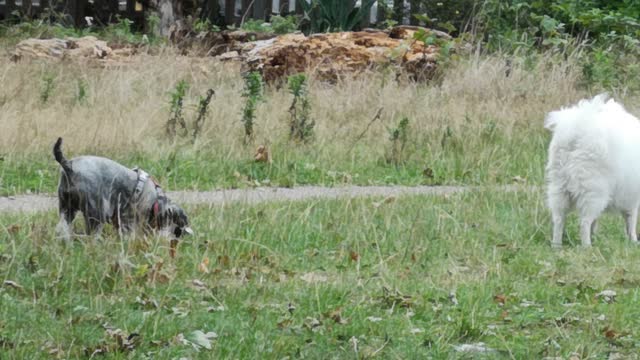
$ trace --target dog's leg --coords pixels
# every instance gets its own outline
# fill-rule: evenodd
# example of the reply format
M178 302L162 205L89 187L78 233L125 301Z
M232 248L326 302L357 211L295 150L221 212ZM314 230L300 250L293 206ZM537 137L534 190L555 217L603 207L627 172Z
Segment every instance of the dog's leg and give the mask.
M608 200L605 196L597 195L595 196L585 196L582 202L577 206L580 210L580 235L583 248L584 247L591 247L591 231L594 223L600 215L606 208Z
M71 225L77 213L77 209L73 207L72 201L67 197L69 196L59 195L59 215L60 219L56 227L56 236L63 239L67 242L70 242L72 237L72 232Z
M564 228L565 218L570 206L570 200L567 194L563 191L557 191L555 192L550 192L549 197L549 205L552 213L553 229L553 236L551 244L553 248L562 248L562 240Z
M638 208L634 208L631 210L623 211L623 215L625 219L626 225L626 232L629 239L632 243L638 243L636 229L638 212Z

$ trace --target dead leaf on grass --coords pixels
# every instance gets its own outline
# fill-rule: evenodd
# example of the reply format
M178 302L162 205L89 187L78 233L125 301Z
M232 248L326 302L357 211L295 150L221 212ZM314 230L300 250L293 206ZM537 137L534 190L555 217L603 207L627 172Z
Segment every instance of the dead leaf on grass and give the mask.
M615 297L616 299L617 294L615 291L611 290L603 290L603 291L595 295L596 299L601 299L605 301L606 303L610 303L615 302Z
M350 257L351 261L357 262L360 258L360 256L357 252L351 251L350 253Z
M208 350L212 349L211 341L217 338L219 336L214 332L209 332L205 333L201 330L197 330L192 332L189 336L187 340L197 349L199 347L204 348Z
M264 145L260 145L256 150L256 151L254 155L254 160L257 162L268 163L272 162L271 161L268 148Z
M16 282L11 280L5 280L3 283L3 285L9 287L19 290L23 290L23 286L22 286Z
M11 235L15 235L20 231L21 227L19 224L13 224L8 227L7 230Z
M202 262L198 265L198 270L203 273L208 274L209 272L208 265L209 267L209 260L208 258L204 258Z
M500 305L501 306L503 306L506 302L506 296L503 294L499 294L494 296L494 301Z
M335 322L335 323L343 325L348 323L348 320L342 317L341 310L342 312L342 308L338 308L325 314L326 317L329 318Z
M206 284L203 282L197 279L193 279L191 282L194 287L198 290L205 290L206 288Z

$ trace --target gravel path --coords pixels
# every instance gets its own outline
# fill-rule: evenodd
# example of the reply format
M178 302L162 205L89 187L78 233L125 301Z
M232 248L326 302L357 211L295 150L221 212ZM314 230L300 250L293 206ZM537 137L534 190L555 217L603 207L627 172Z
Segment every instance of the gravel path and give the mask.
M371 196L378 197L409 195L444 195L467 191L475 191L485 189L493 189L503 191L515 191L531 189L531 187L512 185L485 187L451 186L417 186L413 187L401 186L355 186L333 187L306 186L291 188L264 188L223 190L202 192L198 191L184 191L168 192L168 196L173 200L181 204L208 204L217 205L234 202L243 202L251 204L270 201L298 201L316 198L323 199L350 198ZM0 212L34 212L51 210L57 208L57 200L54 196L46 195L17 195L19 196L0 197Z

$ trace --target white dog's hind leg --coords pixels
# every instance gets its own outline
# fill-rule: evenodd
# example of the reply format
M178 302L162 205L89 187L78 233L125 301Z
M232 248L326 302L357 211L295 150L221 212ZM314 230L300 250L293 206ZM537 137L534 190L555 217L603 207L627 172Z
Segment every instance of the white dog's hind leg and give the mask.
M638 211L637 207L633 209L628 211L623 211L623 215L625 219L626 225L626 232L629 239L632 243L638 243L637 235L636 230Z
M564 228L565 218L570 206L569 198L563 191L557 191L555 192L550 192L549 201L549 205L552 213L553 229L553 236L551 244L553 248L562 248L562 240Z
M606 208L609 200L603 196L598 196L596 197L589 198L585 201L582 201L578 206L580 210L580 235L583 248L584 247L590 247L592 242L591 239L591 234L592 228L597 219Z

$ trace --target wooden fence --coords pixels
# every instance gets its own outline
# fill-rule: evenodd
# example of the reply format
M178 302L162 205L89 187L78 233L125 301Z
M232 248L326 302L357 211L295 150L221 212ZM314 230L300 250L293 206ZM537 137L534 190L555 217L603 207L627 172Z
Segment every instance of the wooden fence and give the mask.
M34 17L48 10L66 14L78 28L87 26L86 17L94 17L103 22L115 19L117 15L131 20L138 24L144 22L147 0L67 0L63 1L55 0L0 0L0 20L8 19L14 13L28 17ZM202 3L217 5L219 12L219 17L223 18L225 23L238 25L244 19L257 19L268 21L272 15L302 14L302 8L297 4L297 0L201 0ZM395 15L395 20L401 23L416 23L408 14L418 12L418 1L412 0L378 0L373 6L369 17L364 20L362 25L366 26L386 19L385 9L391 9ZM357 5L359 1L352 0L347 0ZM384 1L386 6L379 6Z

